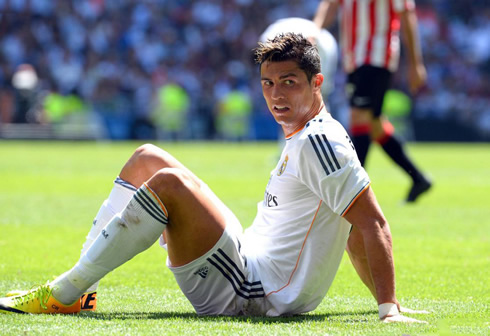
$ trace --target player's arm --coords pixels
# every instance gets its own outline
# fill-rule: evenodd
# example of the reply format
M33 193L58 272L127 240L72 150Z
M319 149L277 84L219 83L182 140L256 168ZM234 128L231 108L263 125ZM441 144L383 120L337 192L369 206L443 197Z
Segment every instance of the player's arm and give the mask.
M419 38L417 18L415 8L415 4L411 5L407 5L406 9L400 13L401 23L402 42L407 51L409 65L408 74L409 86L412 93L416 92L426 83L427 73L423 61L421 46Z
M358 275L377 301L380 309L380 318L386 322L426 323L398 314L401 312L406 313L425 314L429 312L408 309L401 307L396 298L395 289L395 276L391 234L388 223L382 212L373 192L369 187L356 201L344 217L353 225L348 241L347 250L352 263Z
M377 296L376 291L369 267L365 250L363 237L361 232L357 226L353 226L348 240L346 250L351 262L355 269L358 275L364 284L369 290L375 299L377 300Z
M388 222L384 216L371 188L369 187L355 202L344 217L354 226L353 231L354 236L350 237L350 239L348 251L353 252L352 257L355 260L354 265L360 274L361 278L371 291L379 304L388 303L393 303L398 305L395 292L395 279L394 264L392 250L392 240ZM361 248L362 244L364 245L364 249Z
M338 7L338 2L329 0L322 0L319 4L316 12L314 16L313 21L320 29L328 27L332 24L335 19L335 15L337 11Z

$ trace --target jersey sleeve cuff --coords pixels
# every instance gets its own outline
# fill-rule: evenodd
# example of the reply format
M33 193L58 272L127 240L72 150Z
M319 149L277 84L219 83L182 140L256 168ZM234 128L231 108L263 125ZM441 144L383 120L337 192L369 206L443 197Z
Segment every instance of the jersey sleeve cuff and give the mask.
M340 216L344 217L350 209L352 206L357 200L369 187L371 183L372 182L367 182L361 189L352 199L341 213Z

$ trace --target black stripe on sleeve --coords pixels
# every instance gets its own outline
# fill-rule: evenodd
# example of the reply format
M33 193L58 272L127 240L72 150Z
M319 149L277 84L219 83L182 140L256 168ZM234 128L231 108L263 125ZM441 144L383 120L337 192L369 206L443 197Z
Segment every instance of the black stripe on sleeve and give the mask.
M329 157L329 155L328 155L324 145L323 146L322 140L321 140L319 135L315 135L315 137L329 165L331 173L332 172L334 172L336 170L332 163L332 162Z
M331 174L330 173L321 155L313 138L311 135L308 135L308 139L309 138L314 150L315 150L316 153L319 160L327 175Z
M323 134L323 138L328 147L328 148L333 159L336 165L337 169L341 169L341 167L339 163L331 146L328 140L327 139L325 134Z

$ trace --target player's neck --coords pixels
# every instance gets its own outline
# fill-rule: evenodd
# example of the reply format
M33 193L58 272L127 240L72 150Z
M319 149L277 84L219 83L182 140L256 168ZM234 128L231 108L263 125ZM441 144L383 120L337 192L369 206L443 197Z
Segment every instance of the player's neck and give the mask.
M323 99L318 99L314 101L314 102L308 112L306 113L293 124L295 125L283 125L282 128L286 138L289 138L300 131L304 128L307 122L308 122L320 113L324 107Z

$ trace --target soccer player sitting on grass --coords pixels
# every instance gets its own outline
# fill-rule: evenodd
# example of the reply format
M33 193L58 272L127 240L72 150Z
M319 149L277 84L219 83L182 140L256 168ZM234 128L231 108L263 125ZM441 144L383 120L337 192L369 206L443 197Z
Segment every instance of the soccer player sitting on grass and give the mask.
M94 226L99 232L74 267L51 282L19 295L0 299L0 311L26 313L76 313L80 311L80 297L108 273L148 248L160 238L160 244L167 246L168 264L182 290L199 315L247 315L274 316L298 314L314 310L323 299L332 282L346 247L358 274L377 300L380 319L387 322L420 322L400 314L400 306L395 294L395 275L389 226L376 200L367 174L361 166L345 130L325 109L321 94L322 79L318 50L303 36L289 33L260 44L255 50L256 61L260 65L261 81L265 100L276 121L281 125L287 140L281 158L270 176L263 201L259 203L257 215L252 225L244 233L238 220L202 181L167 152L152 145L140 146L122 169L105 207L113 207L112 201L128 203L101 228L96 221Z

